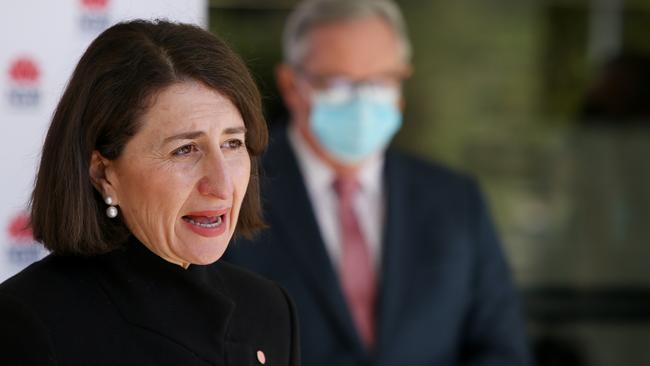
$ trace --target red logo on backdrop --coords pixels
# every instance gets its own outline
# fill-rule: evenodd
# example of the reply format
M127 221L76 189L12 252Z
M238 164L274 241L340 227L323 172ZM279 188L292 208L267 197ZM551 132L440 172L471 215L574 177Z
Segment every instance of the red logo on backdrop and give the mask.
M106 8L108 4L108 0L81 0L82 6L92 9L104 9Z
M110 0L80 0L81 10L81 14L79 20L80 29L84 32L96 34L106 29L110 23L107 10L109 5Z
M31 241L33 238L32 232L29 221L29 218L27 214L19 214L12 219L9 224L8 229L9 236L12 240L21 241Z
M26 57L22 57L17 59L11 64L9 72L11 80L16 83L21 84L34 84L38 81L40 74L39 70L35 62L31 59Z
M39 84L41 72L37 62L31 56L18 56L9 64L8 73L10 84L10 88L8 96L10 105L20 108L33 107L39 104L40 98Z
M9 239L7 256L10 261L17 265L25 265L37 260L46 253L43 247L34 241L27 212L22 212L13 216L9 221L7 228L7 232Z

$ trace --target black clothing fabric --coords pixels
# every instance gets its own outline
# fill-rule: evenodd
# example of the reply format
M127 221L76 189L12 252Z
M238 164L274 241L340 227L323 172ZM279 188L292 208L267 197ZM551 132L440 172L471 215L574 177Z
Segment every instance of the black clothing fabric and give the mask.
M226 365L259 365L258 351L262 351L267 365L299 365L299 350L296 315L291 300L284 291L274 283L222 261L206 266L192 265L187 269L168 262L149 251L144 245L133 239L125 249L94 257L67 257L51 255L32 265L0 285L0 364L5 365Z

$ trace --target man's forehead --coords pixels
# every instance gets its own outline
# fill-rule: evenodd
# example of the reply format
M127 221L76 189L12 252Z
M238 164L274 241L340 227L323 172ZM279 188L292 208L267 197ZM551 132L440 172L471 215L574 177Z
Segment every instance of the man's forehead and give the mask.
M354 78L362 78L366 76L396 72L404 67L399 38L395 32L382 17L367 17L362 18L323 23L316 26L306 35L307 47L303 67L311 72L333 75L342 75Z

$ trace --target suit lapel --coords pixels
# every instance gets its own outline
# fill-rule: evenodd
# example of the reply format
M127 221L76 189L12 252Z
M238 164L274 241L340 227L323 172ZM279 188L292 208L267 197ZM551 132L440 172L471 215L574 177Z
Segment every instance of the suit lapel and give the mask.
M418 240L417 234L409 220L413 218L413 214L409 196L409 188L406 169L399 161L398 156L387 152L384 173L384 179L387 194L386 215L386 221L384 225L382 262L380 277L380 287L377 313L378 331L377 350L378 348L377 360L385 358L381 355L382 350L393 349L390 345L405 314L406 302L411 279L409 274L416 267L417 255L412 244Z
M287 235L284 242L288 246L300 269L296 272L304 275L314 293L319 299L318 303L323 304L324 312L329 315L342 337L363 352L363 347L357 335L341 289L339 281L325 247L295 156L288 143L286 136L286 130L282 129L265 158L265 179L268 183L264 185L265 195L269 200L265 203L271 224L281 226L281 231Z

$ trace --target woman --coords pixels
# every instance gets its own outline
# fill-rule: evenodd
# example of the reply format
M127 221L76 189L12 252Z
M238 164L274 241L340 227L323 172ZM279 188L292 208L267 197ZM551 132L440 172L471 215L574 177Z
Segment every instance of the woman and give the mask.
M96 39L81 58L57 108L45 142L31 203L33 235L53 253L0 285L0 363L4 365L255 365L298 365L297 323L290 299L277 285L219 261L233 235L249 236L263 225L260 216L257 158L266 145L267 133L258 92L243 62L218 38L194 26L164 22L133 21L112 26Z

